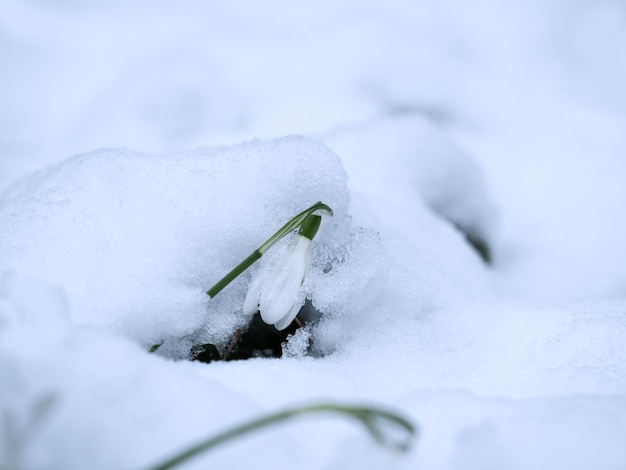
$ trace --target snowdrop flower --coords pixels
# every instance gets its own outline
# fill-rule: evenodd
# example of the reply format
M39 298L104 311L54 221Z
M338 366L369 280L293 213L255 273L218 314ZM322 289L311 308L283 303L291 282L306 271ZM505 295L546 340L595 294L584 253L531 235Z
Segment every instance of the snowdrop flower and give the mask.
M268 263L263 264L250 284L243 308L244 313L250 315L259 310L262 318L267 324L272 324L279 330L285 329L293 321L304 302L304 293L301 287L308 268L312 241L317 232L322 218L314 212L324 211L330 215L334 214L331 208L321 202L317 202L291 219L255 251L215 284L207 293L212 299L216 295L238 276L263 256L264 253L285 236L298 230L290 244L279 253Z
M312 240L320 225L321 217L316 215L310 215L303 222L298 233L285 249L271 261L261 266L255 277L250 284L243 308L243 314L252 315L258 310L264 322L275 326L279 331L288 327L297 315L304 302L304 293L301 288L305 276L308 269Z

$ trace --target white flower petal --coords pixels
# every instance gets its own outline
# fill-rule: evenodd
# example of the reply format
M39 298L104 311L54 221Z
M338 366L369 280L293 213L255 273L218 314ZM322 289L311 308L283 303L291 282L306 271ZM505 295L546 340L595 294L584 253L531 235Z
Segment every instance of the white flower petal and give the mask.
M302 307L303 303L301 302L296 302L292 307L290 311L284 317L274 324L275 328L280 331L288 327L293 321Z
M255 277L251 282L246 295L243 306L243 311L244 315L253 315L258 311L259 305L262 286L261 279L260 277Z
M300 288L308 267L308 260L311 250L311 240L297 234L290 244L277 257L261 266L250 285L244 304L244 313L251 314L258 308L264 322L277 325L277 329L284 329L289 325L301 307L303 300L300 292Z
M297 294L301 283L301 279L299 271L293 269L293 266L285 265L269 285L268 284L261 294L260 305L261 316L266 323L270 324L274 324L282 318L289 312L297 298Z

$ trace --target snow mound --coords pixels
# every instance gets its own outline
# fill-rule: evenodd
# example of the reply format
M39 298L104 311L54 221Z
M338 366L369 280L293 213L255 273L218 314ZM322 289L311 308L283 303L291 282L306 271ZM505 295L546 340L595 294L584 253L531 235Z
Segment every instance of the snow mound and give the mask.
M471 234L487 239L492 237L496 221L496 210L490 197L479 165L443 132L422 115L414 114L391 116L341 128L325 137L325 142L339 154L350 177L350 189L367 195L371 198L387 200L394 198L398 188L407 189L408 198L403 199L408 211L404 219L410 218L412 214L410 208L419 196L431 210Z
M473 292L485 287L484 266L458 233L423 204L420 180L397 180L397 192L411 197L406 201L381 199L383 206L362 206L369 216L358 221L367 227L354 229L348 212L350 204L346 174L338 157L319 141L290 137L268 142L254 141L239 145L164 155L146 155L118 149L101 150L78 156L20 180L5 192L0 209L0 223L7 228L0 235L0 246L5 254L0 263L0 271L13 269L59 286L66 294L74 323L101 327L139 342L144 348L165 340L161 353L174 357L185 357L194 343L225 345L234 331L249 321L240 312L250 273L246 273L210 302L205 292L292 216L320 199L332 207L336 215L325 218L314 245L312 266L304 286L314 306L326 317L317 331L319 351L328 352L346 341L330 332L346 330L346 322L373 326L381 320L379 306L399 305L388 300L404 291L402 308L413 314L445 303L452 292ZM390 153L389 167L398 169L398 158L406 152ZM386 185L398 177L394 175L380 175ZM444 185L461 192L456 183ZM416 166L405 165L408 174ZM382 244L379 233L388 236ZM422 164L425 171L434 165Z
M59 286L65 291L75 323L102 327L135 339L146 345L169 336L181 337L202 331L214 341L221 342L243 321L240 310L247 283L237 281L211 302L204 292L296 213L321 199L335 209L335 216L324 221L318 239L330 256L349 234L348 201L345 173L337 157L321 143L297 137L291 137L269 142L251 142L228 148L202 149L171 155L144 155L125 150L101 150L78 156L21 180L4 193L0 209L0 244L3 255L0 264L1 271L14 268Z

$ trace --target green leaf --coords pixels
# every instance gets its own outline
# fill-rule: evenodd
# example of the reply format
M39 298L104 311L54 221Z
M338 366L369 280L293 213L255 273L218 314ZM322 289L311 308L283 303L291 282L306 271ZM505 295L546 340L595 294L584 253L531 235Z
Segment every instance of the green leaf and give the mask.
M202 441L171 457L151 467L147 470L167 470L175 467L204 452L209 451L223 443L236 439L253 431L307 414L332 413L354 419L365 427L376 442L393 451L405 452L410 449L412 442L417 430L409 421L399 415L376 407L356 406L351 406L329 403L320 404L297 407L274 413L261 417L235 427Z
M149 350L148 351L149 353L153 353L156 351L162 346L163 342L163 341L160 342L155 344L151 346Z

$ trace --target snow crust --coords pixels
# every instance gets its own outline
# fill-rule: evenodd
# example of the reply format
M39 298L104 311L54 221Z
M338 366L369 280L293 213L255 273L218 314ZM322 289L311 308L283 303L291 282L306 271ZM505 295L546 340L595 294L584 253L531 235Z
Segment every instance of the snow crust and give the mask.
M376 447L355 424L330 416L289 423L237 441L191 462L185 468L597 469L626 467L626 276L625 169L625 8L619 1L438 2L344 3L235 2L212 6L189 0L175 6L168 2L7 2L0 17L0 333L0 469L143 468L227 427L288 405L329 400L380 405L405 415L419 427L417 445L404 456ZM212 300L204 292L294 215L319 200L334 208L334 217L323 217L303 289L320 320L292 334L283 345L283 358L205 363L188 361L191 346L210 342L223 349L250 320L241 310L255 265ZM486 243L493 260L488 265L468 241L468 235ZM146 351L162 341L156 355Z

